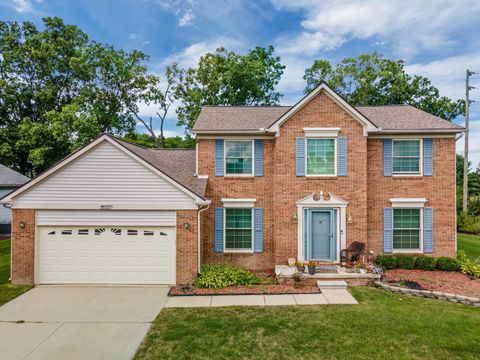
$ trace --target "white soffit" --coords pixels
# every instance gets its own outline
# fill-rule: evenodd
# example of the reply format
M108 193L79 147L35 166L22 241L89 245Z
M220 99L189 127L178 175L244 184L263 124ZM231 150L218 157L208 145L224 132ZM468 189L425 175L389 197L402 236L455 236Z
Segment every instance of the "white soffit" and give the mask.
M306 138L307 137L324 137L328 138L337 137L340 130L340 128L303 128L304 133Z

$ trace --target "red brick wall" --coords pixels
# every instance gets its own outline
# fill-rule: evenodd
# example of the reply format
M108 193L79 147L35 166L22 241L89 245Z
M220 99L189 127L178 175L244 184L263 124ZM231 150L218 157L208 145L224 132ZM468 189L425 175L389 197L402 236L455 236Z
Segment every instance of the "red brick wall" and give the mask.
M197 277L198 255L197 249L198 233L198 216L196 210L178 210L177 213L176 237L177 235L176 264L176 280L177 284L185 284L190 283ZM187 230L185 224L189 224L188 229Z
M383 139L368 139L368 205L369 227L368 236L369 240L368 249L374 251L376 255L383 253L383 207L391 207L390 198L426 198L428 201L425 206L434 208L434 256L455 256L455 237L456 232L455 221L456 217L455 204L455 166L456 159L454 138L437 138L433 140L434 158L434 176L420 177L383 177Z
M208 210L203 213L202 248L202 263L212 263L227 262L257 270L269 269L274 267L273 214L273 187L274 151L273 140L264 139L264 176L247 178L243 177L216 177L214 171L215 140L209 139L201 139L198 141L199 169L199 175L210 175L205 196L212 201ZM214 207L222 207L221 198L256 198L255 207L263 208L264 225L263 230L263 253L248 254L232 253L214 253Z
M328 96L320 94L309 102L281 126L280 136L276 138L275 149L275 177L274 181L275 215L275 263L285 263L289 257L297 257L297 241L298 225L291 220L297 210L296 202L308 195L322 191L331 193L348 202L347 213L351 213L353 224L347 224L346 235L347 245L354 241L367 242L367 141L363 134L363 128L361 124L350 116L332 100ZM296 160L295 147L295 138L304 136L303 127L337 127L341 129L339 136L346 136L348 140L348 175L344 177L297 177L295 167Z
M35 240L35 209L12 209L12 284L34 284L34 262ZM21 222L25 224L24 228L19 227Z

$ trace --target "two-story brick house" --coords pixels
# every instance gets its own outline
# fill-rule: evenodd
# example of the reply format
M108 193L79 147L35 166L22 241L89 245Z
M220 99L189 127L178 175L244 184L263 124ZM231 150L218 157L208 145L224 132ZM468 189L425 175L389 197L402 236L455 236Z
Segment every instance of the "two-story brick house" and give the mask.
M291 258L338 263L340 250L355 241L365 242L368 253L375 255L386 253L422 253L437 256L454 256L456 251L455 143L463 128L410 106L353 107L323 83L292 107L203 107L193 130L197 138L196 150L147 149L107 135L103 135L21 188L3 198L13 209L13 281L20 283L187 283L196 276L201 263L230 262L252 269L271 269Z

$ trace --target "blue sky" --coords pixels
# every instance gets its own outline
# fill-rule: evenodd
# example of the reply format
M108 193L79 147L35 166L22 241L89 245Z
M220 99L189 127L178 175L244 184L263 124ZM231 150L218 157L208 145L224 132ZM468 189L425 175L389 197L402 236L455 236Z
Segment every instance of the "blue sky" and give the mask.
M343 58L374 51L382 52L386 57L404 59L408 73L426 75L442 93L455 99L464 97L464 80L466 67L480 73L480 0L443 0L429 1L407 0L259 0L255 1L241 0L79 0L75 1L57 0L0 0L0 20L31 21L40 26L42 16L59 16L68 23L77 25L93 39L125 49L139 49L150 55L149 69L161 75L165 67L175 61L184 66L193 66L202 54L223 46L243 54L254 46L273 45L287 67L278 89L285 95L280 102L287 105L295 103L301 96L305 83L302 78L305 69L316 59L323 58L336 63ZM476 167L480 160L480 89L472 90L471 97L479 102L473 104L471 110L471 157ZM169 135L182 134L182 129L176 127L175 114L172 110L165 126ZM143 116L153 115L153 109L142 105ZM480 88L480 74L472 77L472 84ZM463 143L460 139L456 145L459 152L463 151ZM462 125L464 120L460 118L454 121Z

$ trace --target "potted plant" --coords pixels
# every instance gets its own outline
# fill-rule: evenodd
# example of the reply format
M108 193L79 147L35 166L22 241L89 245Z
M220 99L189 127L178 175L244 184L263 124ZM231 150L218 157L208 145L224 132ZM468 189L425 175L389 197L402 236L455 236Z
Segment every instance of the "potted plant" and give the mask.
M354 267L355 272L362 273L360 274L365 274L369 268L369 265L362 261L358 261L354 266Z
M308 268L308 272L310 275L314 275L316 271L316 267L317 263L313 262L309 262L307 266Z
M296 260L295 258L288 258L288 266L291 267L295 266Z
M300 273L304 273L305 269L305 265L303 261L297 261L296 263L297 271Z
M354 272L354 267L355 263L352 261L348 261L347 263L346 261L345 267L347 272L352 273L350 272Z

